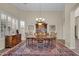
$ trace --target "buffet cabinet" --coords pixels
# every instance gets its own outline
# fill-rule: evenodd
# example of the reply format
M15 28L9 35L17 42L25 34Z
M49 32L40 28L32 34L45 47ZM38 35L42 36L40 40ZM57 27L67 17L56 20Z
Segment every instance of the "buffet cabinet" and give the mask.
M47 24L43 22L40 22L36 23L36 33L47 33Z
M17 35L5 36L5 48L11 48L15 46L21 42L21 34L17 34Z
M47 36L47 24L43 22L37 22L36 25L36 36L38 37L42 37Z

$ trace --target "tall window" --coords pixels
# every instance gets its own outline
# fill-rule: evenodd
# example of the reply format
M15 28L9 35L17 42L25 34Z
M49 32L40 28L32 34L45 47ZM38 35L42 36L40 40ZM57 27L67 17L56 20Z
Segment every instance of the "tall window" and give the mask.
M2 13L1 14L1 20L0 18L1 22L1 25L0 23L1 27L1 37L3 37L5 35L6 31L6 24L7 26L6 19L6 15Z
M25 22L24 21L20 21L20 27L23 28L25 27Z
M12 19L9 15L7 18L8 22L7 23L7 35L10 35L11 34L12 24Z
M16 29L20 28L18 26L18 20L16 19L15 21Z
M22 39L25 39L25 22L21 20L20 23L20 34L22 34Z
M11 18L12 17L8 16L8 22L11 22Z
M12 27L14 30L15 26L15 19L13 17L12 22Z
M23 21L18 21L18 19L13 16L6 14L2 12L0 14L0 36L1 38L7 35L11 35L16 33L16 29L17 31L18 29L25 30L25 22ZM22 32L23 32L24 31L22 31Z
M1 14L1 19L6 19L6 15L2 13Z

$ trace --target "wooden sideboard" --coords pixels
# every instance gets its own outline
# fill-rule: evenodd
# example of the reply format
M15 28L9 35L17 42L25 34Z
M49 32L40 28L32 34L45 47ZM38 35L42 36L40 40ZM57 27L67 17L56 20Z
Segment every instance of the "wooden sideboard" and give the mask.
M21 42L21 34L17 34L17 35L5 36L5 48L9 48L13 47L19 43Z

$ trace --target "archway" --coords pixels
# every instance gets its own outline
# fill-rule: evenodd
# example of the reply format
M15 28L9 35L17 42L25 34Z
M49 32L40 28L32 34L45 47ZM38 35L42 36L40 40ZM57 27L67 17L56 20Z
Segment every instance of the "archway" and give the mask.
M78 18L77 17L79 16L78 11L79 13L79 5L77 4L71 9L70 16L70 45L71 49L76 49L78 44L77 45L78 33L79 32L78 29L79 31L78 26Z
M79 49L79 6L78 6L75 11L75 48L76 50Z

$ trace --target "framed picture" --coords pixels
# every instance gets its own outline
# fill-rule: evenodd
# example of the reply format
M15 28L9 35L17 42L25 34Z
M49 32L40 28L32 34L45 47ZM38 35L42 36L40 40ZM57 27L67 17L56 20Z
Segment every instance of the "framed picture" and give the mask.
M28 29L29 31L33 31L34 30L34 26L32 25L28 25Z
M51 32L55 32L56 28L56 26L54 25L49 25L49 31Z
M28 31L29 35L33 35L34 27L34 25L28 25Z

